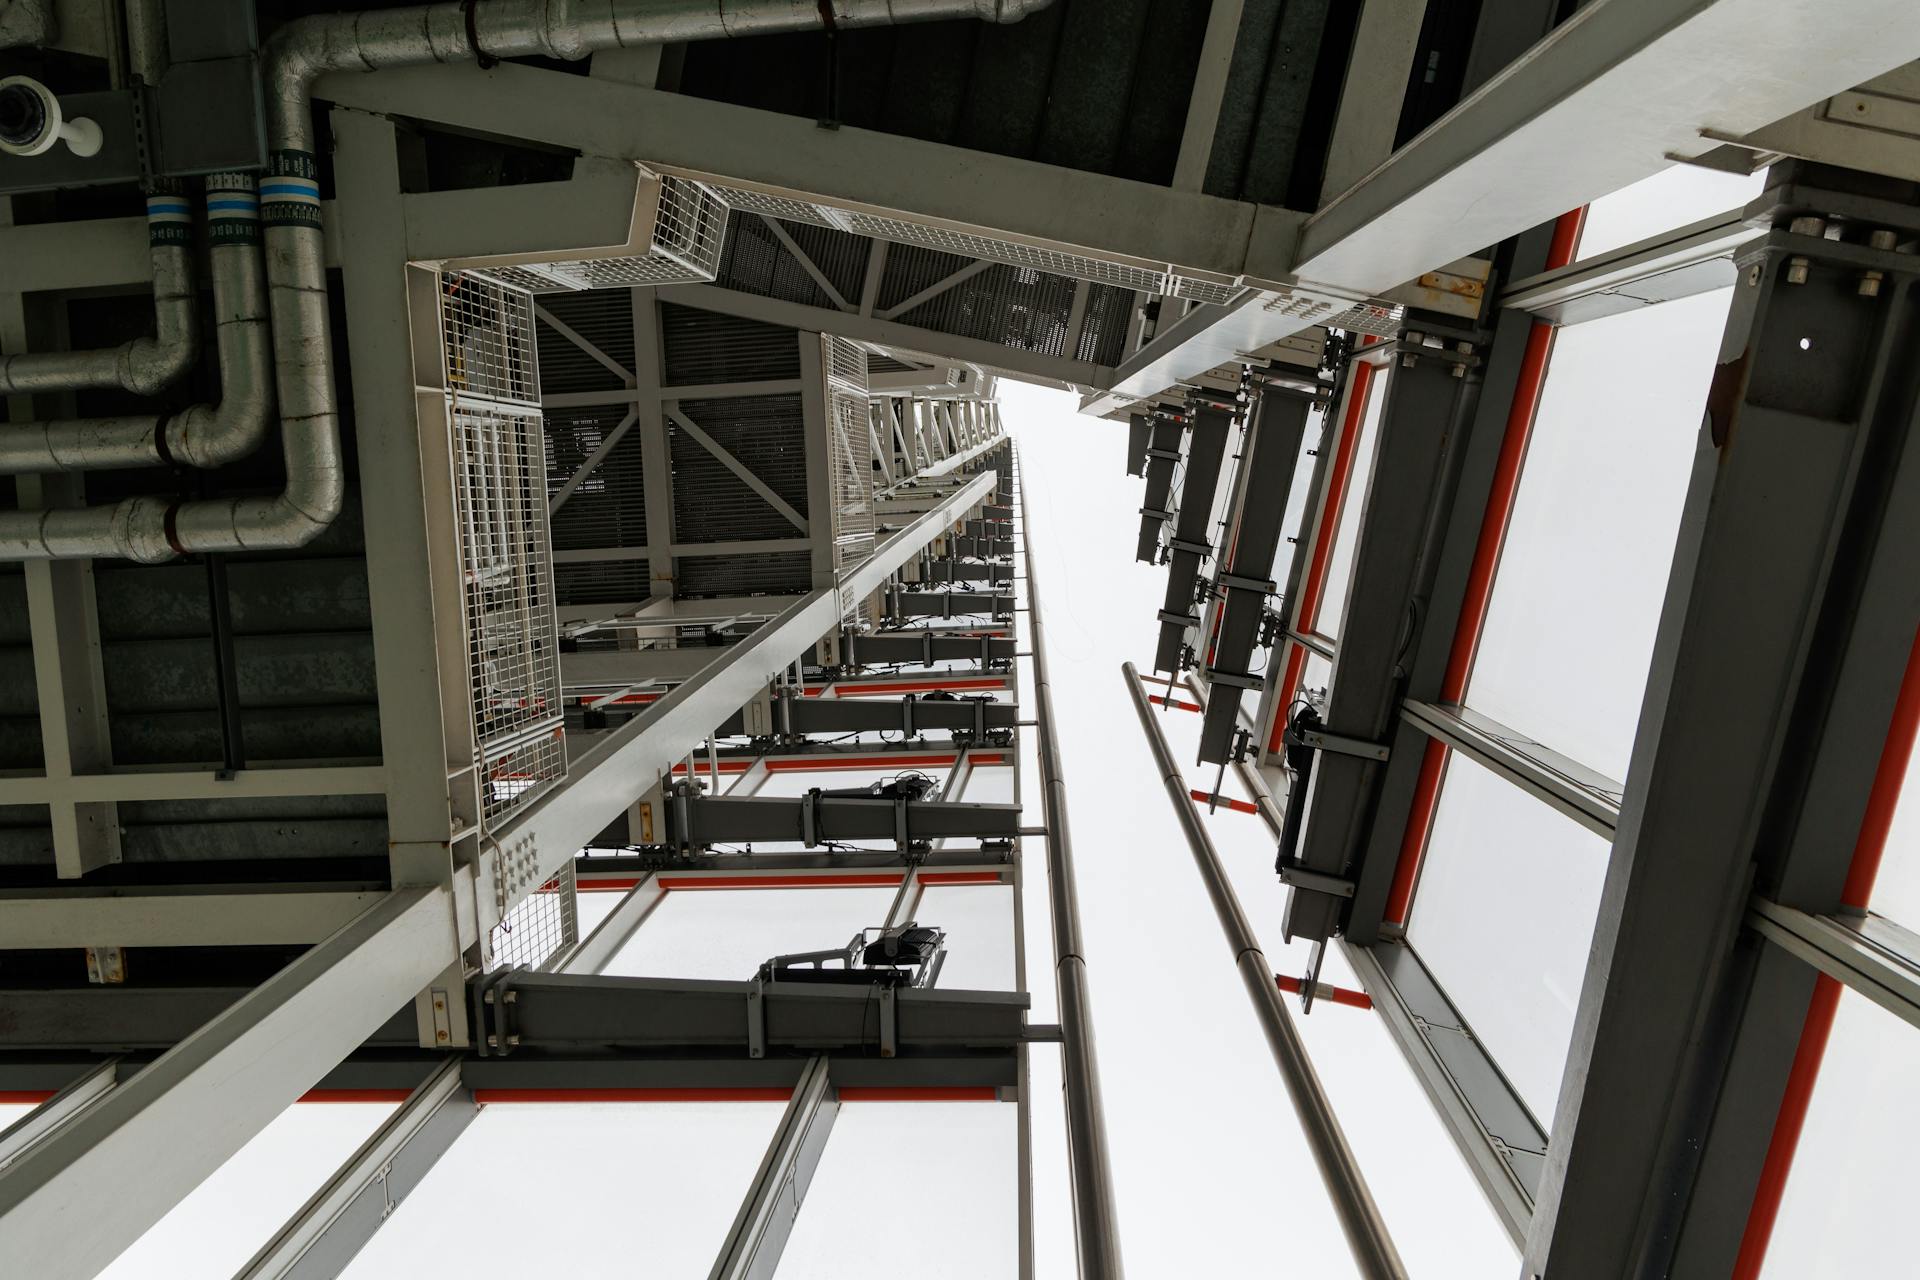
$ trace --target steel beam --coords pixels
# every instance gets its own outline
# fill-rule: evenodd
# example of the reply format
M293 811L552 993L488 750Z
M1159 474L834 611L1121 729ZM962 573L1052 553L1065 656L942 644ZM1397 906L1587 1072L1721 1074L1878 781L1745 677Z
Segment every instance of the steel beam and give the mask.
M1767 1151L1763 1140L1779 1112L1813 981L1807 968L1739 933L1758 862L1760 887L1792 886L1794 908L1815 916L1837 909L1920 613L1910 554L1920 513L1920 462L1914 446L1917 395L1910 369L1915 279L1911 258L1778 228L1809 210L1871 197L1871 192L1801 187L1804 178L1845 184L1845 176L1776 166L1765 199L1775 229L1746 248L1699 445L1554 1122L1547 1169L1525 1255L1529 1269L1567 1278L1631 1273L1720 1274L1732 1271ZM1920 226L1912 205L1871 205L1877 225ZM1881 272L1876 291L1859 288L1866 271ZM1672 1082L1649 1093L1629 1078Z
M1410 946L1397 940L1370 945L1344 943L1343 952L1381 1015L1386 1028L1515 1247L1523 1246L1532 1215L1533 1198L1544 1166L1547 1137L1489 1053Z
M1192 422L1184 464L1184 477L1178 497L1179 509L1169 546L1169 569L1154 660L1155 670L1176 671L1180 669L1186 631L1199 627L1196 593L1202 562L1217 551L1213 539L1213 510L1235 414L1229 405L1209 400L1190 401ZM1143 539L1145 522L1152 517L1143 515Z
M1186 417L1166 410L1152 415L1144 466L1146 486L1136 550L1136 561L1152 564L1156 562L1166 524L1174 517L1172 483L1175 469L1184 457L1182 448Z
M324 939L385 897L385 888L345 888L335 885L275 884L237 891L231 886L173 886L106 889L13 890L0 894L0 944L9 949L54 949L92 946L151 947L312 944Z
M1538 742L1464 706L1440 705L1410 700L1403 705L1403 719L1415 729L1509 780L1610 841L1616 832L1623 793L1623 785Z
M797 798L704 796L669 797L666 806L668 817L661 842L683 846L739 843L800 842L812 847L837 841L896 840L901 847L946 838L1012 839L1020 828L1020 807L1012 804L954 803L809 795Z
M105 1266L221 1165L443 970L453 925L451 897L443 888L397 890L181 1042L175 1049L88 1109L0 1174L0 1254L23 1273L50 1280L84 1280Z
M461 1059L449 1058L346 1160L334 1174L237 1274L233 1280L332 1280L342 1274L385 1221L417 1187L480 1111L472 1092L461 1080Z
M1047 664L1047 647L1032 550L1031 522L1022 485L1020 514L1027 573L1034 693L1037 704L1038 751L1054 956L1054 975L1062 1035L1062 1067L1079 1275L1090 1280L1121 1280L1123 1260L1092 1015L1065 784Z
M69 1079L54 1094L0 1133L0 1172L40 1144L113 1089L117 1082L118 1059L108 1059Z
M897 569L994 491L998 476L987 471L956 491L945 504L878 544L871 557L843 574L837 590L817 589L800 598L744 640L715 655L717 660L571 762L567 779L531 803L495 834L501 848L528 868L512 901L544 882L682 758L803 655L823 635L839 623L854 603L885 583Z
M1370 1280L1406 1277L1405 1268L1298 1031L1274 981L1274 973L1240 905L1225 868L1193 804L1132 663L1121 668L1126 686L1225 938L1269 1044L1284 1085L1359 1272Z
M1260 683L1247 669L1275 586L1272 579L1286 505L1316 390L1309 384L1273 380L1262 387L1241 453L1238 505L1230 516L1231 542L1221 558L1222 569L1214 585L1221 597L1214 632L1203 637L1201 658L1212 690L1204 716L1198 757L1202 762L1223 763L1231 750L1244 690Z
M1477 370L1455 377L1457 351L1443 358L1411 337L1368 349L1371 358L1389 358L1398 364L1386 386L1367 493L1346 495L1346 502L1364 504L1322 731L1335 738L1384 747L1397 720L1400 664L1410 644L1408 617L1422 618L1414 603L1428 597L1437 561L1431 545L1447 521L1479 385ZM1373 804L1385 767L1380 758L1325 749L1316 756L1306 796L1294 798L1308 807L1294 863L1300 870L1325 876L1350 877L1370 824ZM1322 941L1332 935L1349 899L1302 884L1294 887L1286 915L1287 936Z
M772 1280L830 1134L840 1105L837 1088L830 1082L827 1058L815 1057L807 1062L710 1274L710 1280Z

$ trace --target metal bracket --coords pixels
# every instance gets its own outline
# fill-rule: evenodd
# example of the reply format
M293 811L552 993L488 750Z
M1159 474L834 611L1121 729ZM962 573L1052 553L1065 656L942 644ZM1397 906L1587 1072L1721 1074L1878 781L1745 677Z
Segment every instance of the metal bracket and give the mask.
M1216 575L1215 584L1217 588L1249 590L1263 595L1272 595L1277 589L1276 583L1269 579L1255 579L1224 572Z
M756 977L746 997L746 1013L749 1056L755 1060L766 1057L766 1036L763 980Z
M1353 898L1356 886L1352 880L1290 865L1283 865L1278 868L1279 880L1293 888L1321 892L1340 897Z
M1385 745L1373 743L1360 739L1311 730L1299 733L1301 743L1316 750L1384 762L1390 759L1390 748Z
M1264 687L1264 678L1247 673L1242 673L1213 668L1208 668L1207 677L1210 682L1226 686L1257 691Z
M895 992L891 986L880 985L878 995L880 1010L880 1057L890 1059L897 1056L897 1030Z
M1197 615L1179 614L1164 610L1160 610L1157 615L1158 620L1164 623L1186 627L1198 627L1202 621Z
M1188 552L1205 557L1210 556L1213 551L1212 545L1205 541L1191 541L1175 537L1169 539L1169 547L1174 550Z

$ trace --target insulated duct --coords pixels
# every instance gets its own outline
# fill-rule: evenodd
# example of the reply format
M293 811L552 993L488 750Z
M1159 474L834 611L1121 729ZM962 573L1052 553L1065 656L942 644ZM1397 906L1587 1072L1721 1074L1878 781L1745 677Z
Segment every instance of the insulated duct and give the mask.
M263 50L270 166L260 185L275 371L287 476L286 489L274 497L188 502L136 497L113 506L16 513L0 525L0 559L120 556L155 563L188 552L269 549L303 545L324 530L339 513L344 490L310 93L323 73L507 57L540 56L572 60L615 48L780 32L968 18L1013 23L1051 0L771 0L591 0L472 0L468 3L308 16L279 28Z
M190 208L177 182L157 183L146 199L155 308L155 336L138 338L114 347L82 351L37 352L0 355L0 396L118 387L140 395L154 395L183 376L197 361L199 349L190 259L192 242Z
M148 467L181 464L210 469L252 454L265 437L270 409L271 346L267 328L266 296L258 245L258 206L254 180L250 174L226 173L208 177L205 196L222 397L218 405L197 404L181 412L35 422L13 425L0 432L0 474Z

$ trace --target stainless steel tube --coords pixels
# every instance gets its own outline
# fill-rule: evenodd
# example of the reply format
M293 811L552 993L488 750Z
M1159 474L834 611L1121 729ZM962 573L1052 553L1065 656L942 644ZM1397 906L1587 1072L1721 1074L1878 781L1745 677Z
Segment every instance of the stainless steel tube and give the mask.
M112 347L81 351L37 352L0 355L0 396L117 387L142 395L153 395L179 379L197 360L199 349L191 266L191 221L187 202L176 184L169 183L147 195L147 206L156 332Z
M1122 1276L1123 1268L1091 1015L1065 790L1047 663L1044 623L1031 544L1031 527L1023 483L1019 490L1028 603L1040 773L1055 961L1055 976L1063 1043L1063 1074L1079 1270L1085 1280L1108 1280Z
M1404 1280L1407 1274L1299 1034L1277 988L1274 973L1238 901L1225 870L1194 805L1132 663L1122 664L1127 686L1164 783L1278 1067L1283 1082L1360 1271L1371 1280Z

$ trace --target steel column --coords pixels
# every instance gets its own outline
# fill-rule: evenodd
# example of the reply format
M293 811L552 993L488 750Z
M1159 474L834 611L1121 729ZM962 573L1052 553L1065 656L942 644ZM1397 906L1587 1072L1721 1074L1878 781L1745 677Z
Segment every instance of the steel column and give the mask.
M1404 1280L1407 1273L1290 1014L1275 984L1274 973L1241 907L1230 880L1192 801L1132 662L1121 670L1158 770L1275 1059L1285 1087L1359 1270L1370 1280Z
M1047 647L1032 544L1030 513L1022 484L1020 493L1021 529L1026 568L1038 750L1055 964L1055 981L1063 1039L1062 1066L1080 1276L1090 1280L1116 1280L1124 1273L1091 1011L1066 794L1047 663Z
M807 1063L710 1274L710 1280L772 1280L840 1108L838 1092L829 1078L829 1065L826 1057L815 1057Z

